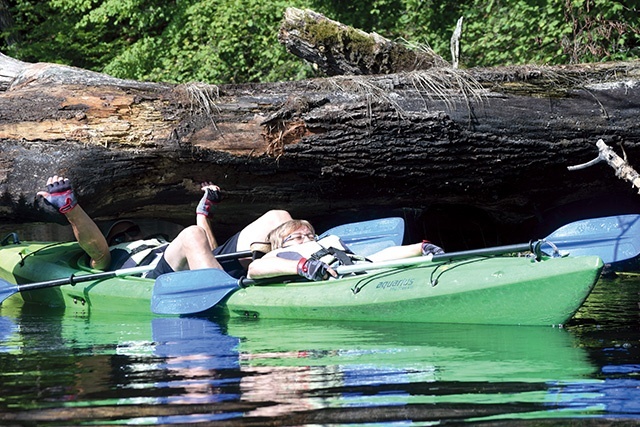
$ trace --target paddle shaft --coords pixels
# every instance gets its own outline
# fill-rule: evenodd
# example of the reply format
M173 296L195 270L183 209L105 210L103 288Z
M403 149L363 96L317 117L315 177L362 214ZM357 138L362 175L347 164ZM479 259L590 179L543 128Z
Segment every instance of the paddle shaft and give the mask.
M19 292L51 287L60 286L68 284L75 285L73 284L90 281L105 279L115 277L138 274L152 270L155 266L140 266L132 268L123 269L92 274L80 275L73 275L63 278L40 282L16 285Z
M428 262L445 262L476 257L485 257L498 255L513 252L519 252L531 250L531 243L518 244L471 250L434 255L430 260L426 257L416 257L377 262L338 266L335 271L340 275L361 272L378 269L407 267Z
M146 266L141 266L98 273L81 275L72 275L68 277L46 281L33 283L14 285L7 282L8 285L17 287L16 292L28 291L50 287L60 286L69 284L73 285L77 283L99 280L115 277L128 276L147 272L153 270L155 266L144 265ZM247 250L226 254L217 255L216 260L221 261L252 256L252 252Z
M335 268L336 272L340 275L363 272L381 269L408 267L428 263L441 262L445 262L478 257L486 257L510 253L528 251L532 250L532 243L517 244L471 250L447 253L430 257L415 257L391 260L369 263L362 263L351 265L342 265ZM237 283L242 287L274 283L274 279L255 279L242 278ZM274 278L278 281L282 281L282 277Z

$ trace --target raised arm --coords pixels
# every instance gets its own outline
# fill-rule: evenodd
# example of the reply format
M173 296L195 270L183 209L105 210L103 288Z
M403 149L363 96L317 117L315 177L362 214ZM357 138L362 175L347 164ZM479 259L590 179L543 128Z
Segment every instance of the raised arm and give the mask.
M46 184L47 190L38 192L37 195L43 198L46 202L54 207L65 216L71 225L74 235L79 244L91 259L91 266L98 269L104 269L108 267L111 261L111 257L108 245L104 236L95 223L82 208L78 204L69 179L63 177L53 176L48 179Z
M208 240L212 250L217 248L218 244L212 229L210 222L211 217L213 212L222 198L219 187L209 182L205 182L201 184L204 194L199 203L196 209L196 225L204 229Z

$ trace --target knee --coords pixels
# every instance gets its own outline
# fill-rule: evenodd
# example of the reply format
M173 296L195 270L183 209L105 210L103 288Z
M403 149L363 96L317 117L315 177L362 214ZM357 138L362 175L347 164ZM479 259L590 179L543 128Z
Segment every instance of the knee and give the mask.
M267 212L262 216L263 221L267 224L271 226L271 229L275 228L281 224L292 219L292 218L288 211L284 210L279 210L275 209Z
M207 235L204 229L195 225L193 225L186 228L180 232L178 237L182 242L183 245L192 246L199 246L203 243L208 243Z

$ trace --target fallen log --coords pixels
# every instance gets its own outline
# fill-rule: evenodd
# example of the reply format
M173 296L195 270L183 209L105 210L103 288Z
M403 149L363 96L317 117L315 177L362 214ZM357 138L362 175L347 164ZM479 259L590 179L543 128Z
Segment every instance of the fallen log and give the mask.
M5 222L57 221L60 217L33 199L49 175L56 173L72 178L84 208L100 221L126 217L163 219L189 225L200 192L198 182L211 179L225 189L227 198L215 215L222 238L270 208L285 208L322 226L353 218L395 214L404 216L409 224L408 240L429 236L451 250L520 240L541 223L547 230L564 221L597 214L638 210L637 196L604 170L569 172L567 166L592 159L597 138L613 143L623 140L631 162L639 157L640 130L635 123L640 112L640 62L590 64L564 67L515 67L461 70L442 68L380 76L343 76L294 82L215 86L202 84L176 85L119 80L106 75L54 64L26 64L0 55L0 70L7 87L0 95L0 219Z

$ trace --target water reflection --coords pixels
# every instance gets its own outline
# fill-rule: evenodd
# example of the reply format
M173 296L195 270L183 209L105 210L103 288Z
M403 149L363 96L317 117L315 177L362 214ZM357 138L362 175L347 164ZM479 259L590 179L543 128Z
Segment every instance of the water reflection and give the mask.
M237 373L239 366L239 359L237 351L238 338L224 334L220 325L206 319L192 318L157 318L152 320L152 333L155 346L154 354L162 358L162 363L158 363L158 368L164 370L165 379L153 385L164 392L164 396L158 400L158 404L199 404L241 400L240 377ZM233 418L242 416L242 411L225 413L176 415L161 417L156 420L161 423L189 423Z
M518 411L539 410L532 403L546 404L547 382L582 380L595 371L585 352L575 346L569 333L562 329L466 325L415 325L384 323L357 323L351 324L232 319L228 325L228 333L241 337L240 352L243 371L255 374L243 395L254 401L277 401L278 405L261 408L257 414L273 417L291 412L319 408L367 408L414 405L453 404L462 406L523 402ZM476 412L477 408L467 409L468 415Z
M11 348L5 346L1 344L7 342L11 336L13 336L17 331L18 327L14 320L9 317L1 316L0 317L0 352L10 351Z
M234 319L221 323L201 318L127 317L103 314L86 317L25 307L0 306L0 424L48 423L185 424L220 421L256 424L307 425L383 423L387 425L482 420L599 417L635 418L640 413L638 327L637 286L619 282L602 285L567 329L497 326L318 322ZM608 313L605 306L618 304ZM625 318L619 321L621 305Z

